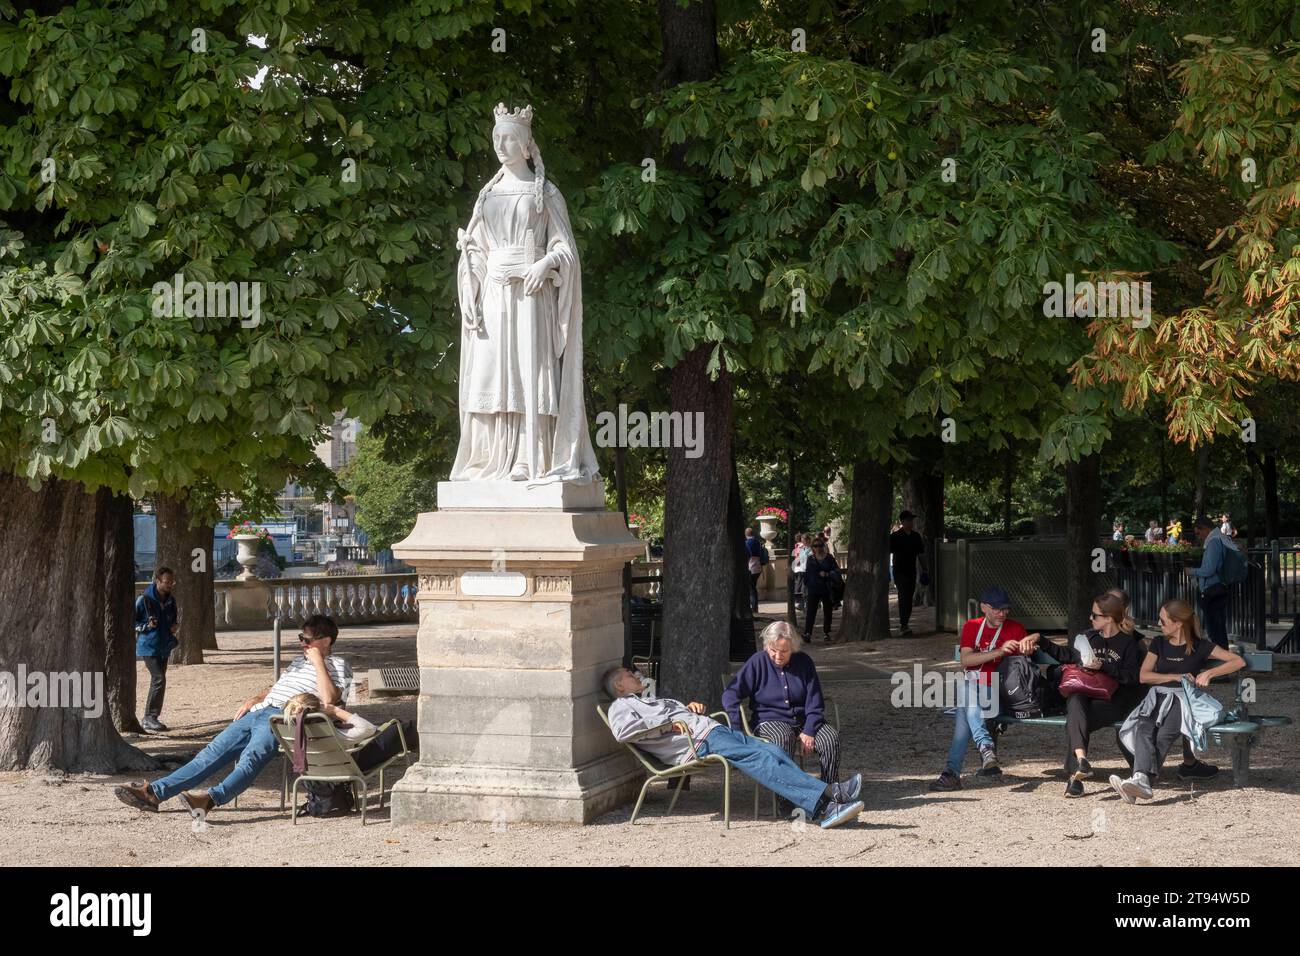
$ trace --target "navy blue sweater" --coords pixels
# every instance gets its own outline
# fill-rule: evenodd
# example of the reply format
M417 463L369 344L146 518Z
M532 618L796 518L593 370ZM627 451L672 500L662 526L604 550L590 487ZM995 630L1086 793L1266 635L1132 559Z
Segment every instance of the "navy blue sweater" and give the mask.
M751 656L733 678L723 694L723 705L735 728L741 727L740 704L748 700L755 718L754 729L763 721L779 721L791 724L810 736L814 736L824 720L824 705L822 691L814 663L808 655L801 652L792 655L785 668L778 668L764 649Z

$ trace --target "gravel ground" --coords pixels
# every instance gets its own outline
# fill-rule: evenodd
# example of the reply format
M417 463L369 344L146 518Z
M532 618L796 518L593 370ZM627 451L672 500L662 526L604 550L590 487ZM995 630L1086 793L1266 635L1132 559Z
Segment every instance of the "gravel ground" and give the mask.
M568 865L624 859L630 846L638 861L667 864L1052 865L1291 864L1300 846L1293 822L1300 807L1296 727L1271 731L1254 753L1251 787L1233 789L1227 754L1216 750L1209 758L1225 767L1218 778L1192 785L1167 773L1151 804L1128 807L1105 786L1105 775L1125 768L1110 732L1094 737L1092 758L1099 774L1082 799L1063 799L1064 731L1015 727L999 745L1005 774L989 780L967 776L961 792L933 795L926 788L944 763L952 722L934 710L891 707L889 674L920 662L925 668L952 668L953 635L933 634L866 645L817 645L810 649L841 712L844 772L864 772L866 810L856 825L833 831L753 816L753 786L743 777L733 784L733 828L722 828L720 780L697 776L672 817L662 817L668 799L655 786L635 830L629 827L630 806L608 814L589 826L460 824L395 828L386 809L372 812L364 830L357 818L301 821L295 828L279 807L279 764L273 764L233 808L219 809L200 832L175 800L156 816L131 810L115 800L110 787L128 778L91 775L0 774L0 835L9 865L212 865L411 864L513 865L523 861ZM132 739L145 750L173 761L194 753L229 720L240 700L269 684L269 637L259 632L219 634L221 650L209 653L207 664L171 669L165 718L171 733ZM339 646L358 672L379 664L414 662L414 625L345 629ZM1284 672L1259 679L1257 712L1299 716L1300 677ZM413 696L364 705L371 720L415 716ZM141 667L139 685L141 705L147 677Z

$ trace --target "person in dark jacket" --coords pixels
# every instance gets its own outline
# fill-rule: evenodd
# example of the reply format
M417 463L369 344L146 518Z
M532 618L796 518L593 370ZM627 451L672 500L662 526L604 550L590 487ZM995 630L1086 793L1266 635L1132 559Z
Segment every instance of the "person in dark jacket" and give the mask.
M831 634L834 596L836 583L842 580L835 558L827 553L825 540L820 537L814 540L812 551L806 563L804 582L807 609L803 637L804 641L812 644L812 634L819 606L823 611L823 633L829 642Z
M745 548L747 564L747 571L750 577L750 595L751 613L758 614L759 602L757 584L762 575L762 569L768 560L767 552L761 539L756 536L752 527L746 527L745 532Z
M1083 781L1092 775L1093 770L1087 758L1090 734L1101 727L1109 726L1125 718L1146 694L1139 678L1143 655L1139 634L1123 630L1126 614L1124 602L1114 594L1104 593L1094 600L1090 616L1091 627L1084 635L1093 652L1092 664L1084 664L1079 650L1072 643L1060 645L1031 636L1021 643L1027 654L1040 649L1062 664L1073 664L1103 673L1115 679L1119 685L1109 700L1089 698L1081 694L1074 694L1066 698L1068 751L1065 766L1068 777L1065 795L1069 797L1083 796ZM1053 684L1060 682L1058 675Z
M152 732L164 732L168 729L159 719L165 696L168 657L179 642L175 632L178 614L173 591L175 579L173 570L164 566L156 569L152 582L136 600L134 618L137 638L136 655L145 665L151 678L142 725L144 730Z
M911 636L913 632L909 625L917 584L917 569L919 561L924 571L925 544L923 539L913 526L915 516L910 510L903 510L899 515L899 528L889 536L889 545L892 561L892 575L897 590L900 636Z
M825 719L823 694L815 665L811 657L801 651L802 642L794 629L785 621L771 623L761 634L763 649L752 655L735 675L723 694L722 703L735 728L741 726L740 707L747 702L755 719L754 734L789 752L800 752L805 755L816 752L821 764L821 780L838 781L839 757L838 733Z

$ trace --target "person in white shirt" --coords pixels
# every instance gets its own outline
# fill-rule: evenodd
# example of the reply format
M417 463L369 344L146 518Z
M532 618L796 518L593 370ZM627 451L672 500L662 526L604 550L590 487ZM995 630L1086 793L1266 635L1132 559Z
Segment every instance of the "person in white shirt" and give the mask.
M1236 530L1230 520L1230 515L1224 512L1221 516L1220 533L1229 538L1236 536Z
M299 637L304 653L290 663L270 689L245 701L238 710L233 721L188 763L162 779L147 784L143 781L116 787L114 793L122 802L137 809L157 812L160 803L176 795L196 819L232 800L252 784L261 770L274 758L279 746L268 717L281 713L284 705L298 693L313 692L326 704L341 703L352 681L352 670L344 660L331 654L339 630L330 618L316 614L304 621ZM235 766L221 782L207 790L185 791L233 762Z
M1162 529L1156 520L1151 519L1145 533L1145 540L1149 543L1155 543L1160 541Z

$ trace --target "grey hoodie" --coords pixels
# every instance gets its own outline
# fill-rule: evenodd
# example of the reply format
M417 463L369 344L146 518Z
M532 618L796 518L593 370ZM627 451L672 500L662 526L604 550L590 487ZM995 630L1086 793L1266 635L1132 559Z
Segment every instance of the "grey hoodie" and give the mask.
M631 743L669 765L676 765L692 759L692 736L696 746L719 724L711 718L693 713L681 701L629 695L615 700L609 705L608 716L611 730L618 741ZM675 720L685 723L691 734L691 738L676 732L670 725Z

